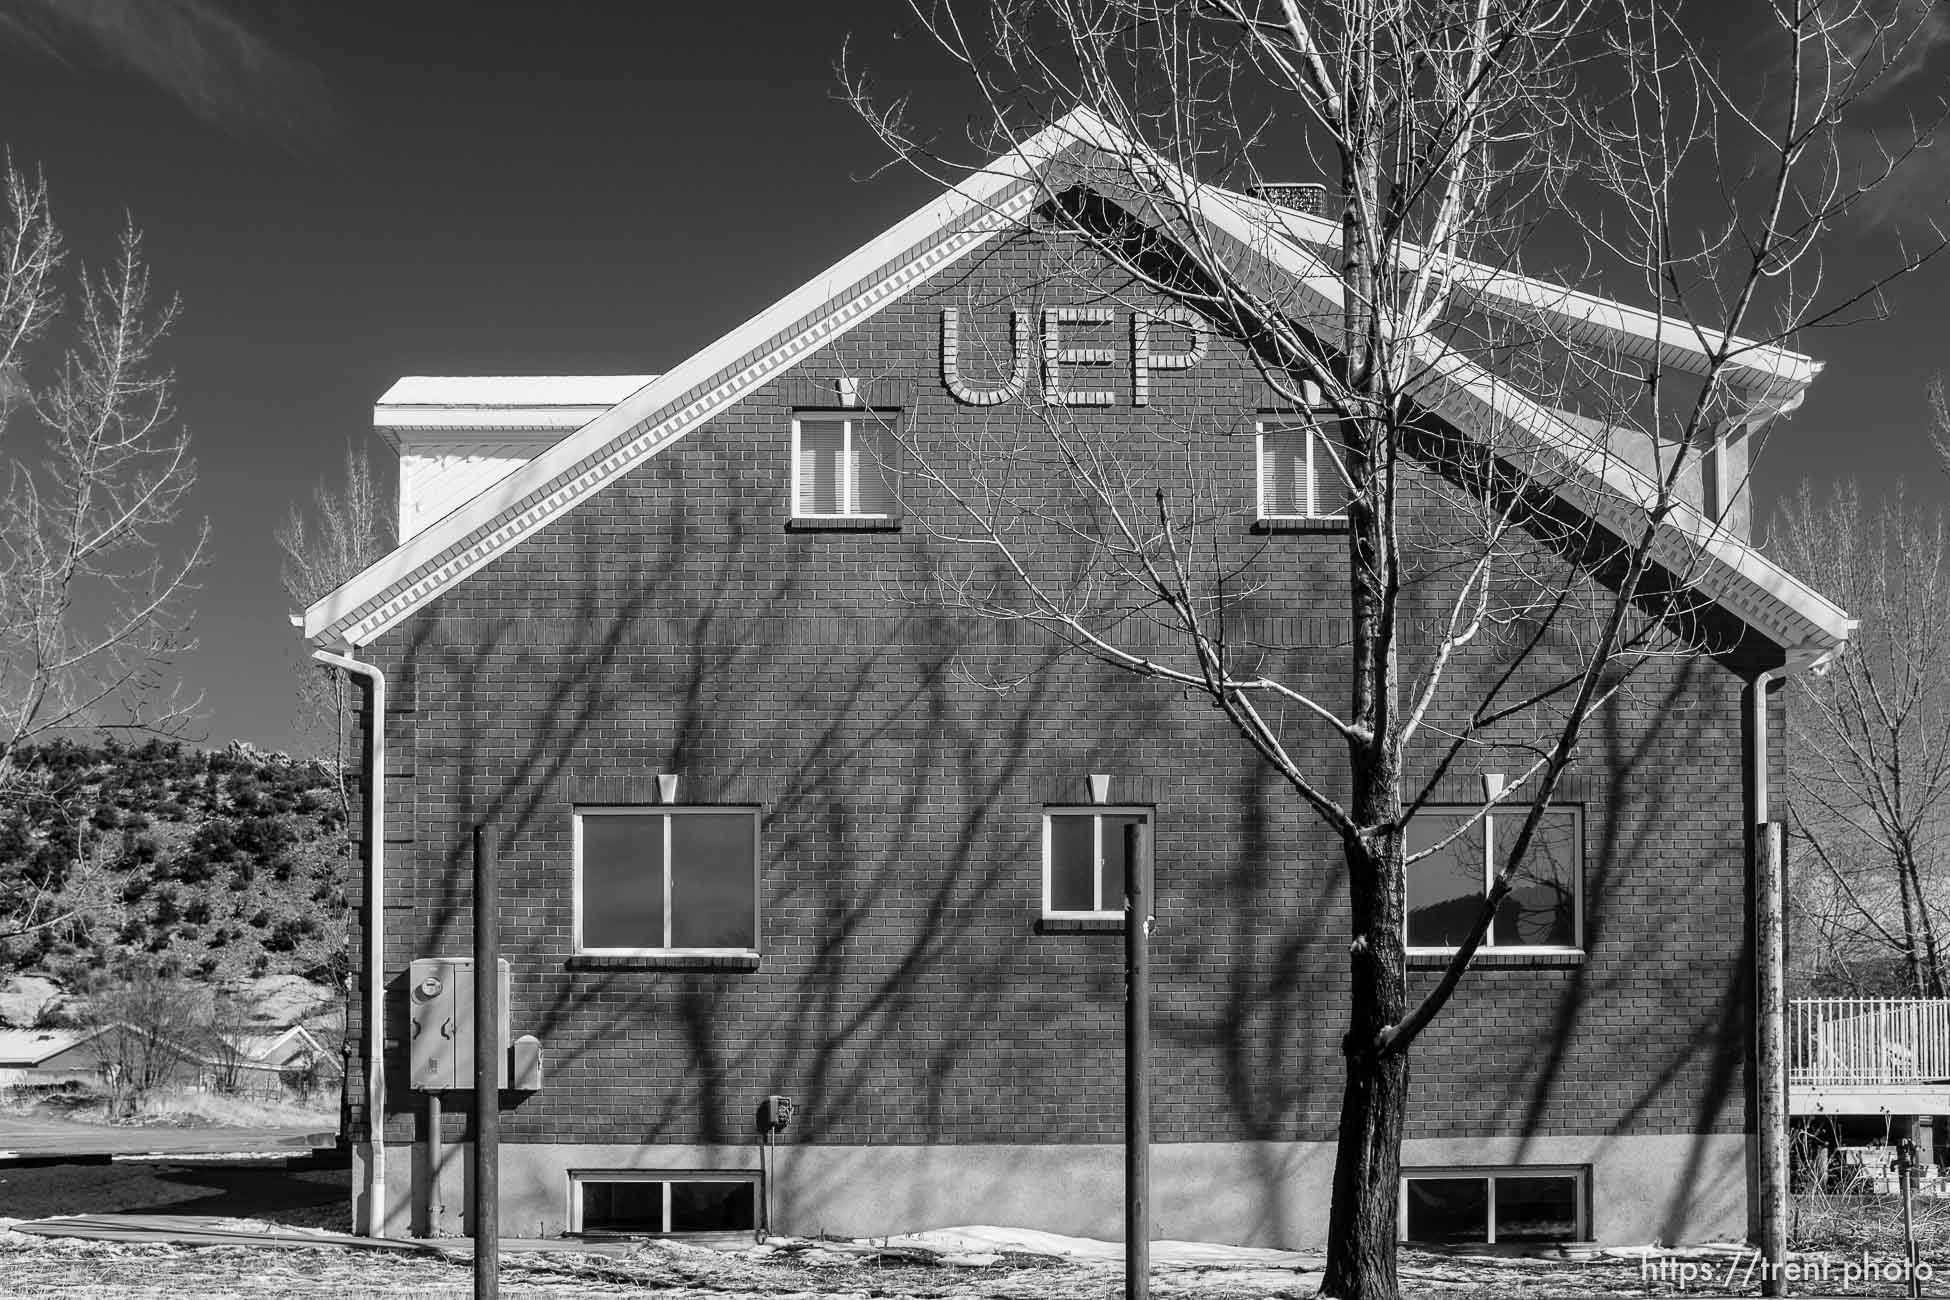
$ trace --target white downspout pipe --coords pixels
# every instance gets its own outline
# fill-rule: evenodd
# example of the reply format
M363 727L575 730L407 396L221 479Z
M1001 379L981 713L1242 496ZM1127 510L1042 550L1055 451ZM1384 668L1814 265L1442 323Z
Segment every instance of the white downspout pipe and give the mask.
M1765 825L1770 819L1769 776L1770 744L1767 697L1770 685L1786 670L1769 669L1758 672L1752 680L1750 732L1754 753L1751 760L1753 773L1753 820L1756 826Z
M366 1069L369 1157L366 1166L366 1205L365 1236L385 1237L384 1032L384 986L385 676L376 666L322 649L313 651L312 659L369 680L372 690L372 724L368 730L368 786L366 841L368 847L367 902L367 954Z

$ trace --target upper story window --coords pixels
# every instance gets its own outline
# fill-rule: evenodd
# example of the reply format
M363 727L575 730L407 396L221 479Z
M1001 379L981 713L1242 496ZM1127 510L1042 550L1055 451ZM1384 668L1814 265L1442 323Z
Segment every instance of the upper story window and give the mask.
M792 476L793 480L793 517L800 519L893 519L898 512L899 486L898 457L901 411L880 409L855 411L799 412L793 418Z
M1258 425L1258 516L1263 520L1344 520L1351 491L1339 459L1342 450L1331 441L1331 423L1325 426L1311 419L1302 418L1293 420L1261 420Z
M1426 806L1409 822L1405 847L1409 856L1434 848L1427 857L1409 863L1407 870L1407 944L1410 950L1450 950L1458 946L1480 910L1504 854L1509 851L1528 811L1520 806L1493 812L1463 831L1475 808ZM1555 805L1545 812L1512 888L1496 912L1484 947L1504 951L1582 951L1582 809L1576 805Z
M1051 919L1122 919L1127 869L1125 828L1150 822L1147 808L1090 808L1046 810L1044 821L1043 915Z
M634 955L689 953L756 952L758 931L758 810L752 807L579 807L574 814L575 890L575 945L579 953Z

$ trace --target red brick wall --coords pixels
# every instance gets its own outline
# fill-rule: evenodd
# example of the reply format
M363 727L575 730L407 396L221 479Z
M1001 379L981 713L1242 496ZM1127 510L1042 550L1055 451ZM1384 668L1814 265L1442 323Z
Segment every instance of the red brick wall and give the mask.
M1257 378L1239 350L1219 340L1195 371L1153 374L1149 409L1130 406L1128 306L1145 298L1066 258L1061 243L1022 236L899 303L475 574L370 648L395 693L387 977L418 955L463 955L471 941L469 827L486 819L501 833L503 950L514 966L513 1027L544 1042L549 1083L505 1114L506 1141L745 1142L759 1098L780 1091L800 1101L794 1140L833 1142L1115 1141L1121 1132L1121 939L1115 934L1040 933L1040 809L1045 801L1082 802L1085 772L1113 773L1113 800L1156 801L1159 921L1155 942L1155 1134L1160 1140L1331 1139L1338 1106L1346 928L1339 848L1209 705L1068 654L1027 631L951 616L916 592L956 552L929 532L956 522L941 492L910 484L910 514L899 533L788 532L789 412L814 379L850 374L895 384L924 453L960 478L969 440L1037 442L1033 412L957 406L938 379L939 309L961 307L965 381L984 383L981 347L1005 355L1007 309L1106 299L1117 325L1065 343L1116 348L1116 407L1073 412L1079 427L1168 464L1180 510L1186 463L1204 485L1200 551L1256 587L1232 635L1274 641L1268 665L1340 705L1346 600L1343 534L1254 535L1251 421ZM1721 662L1651 666L1599 723L1564 794L1586 806L1586 960L1570 967L1476 971L1417 1051L1412 1135L1733 1131L1742 1125L1745 924L1738 676ZM757 972L571 969L570 812L576 802L648 801L656 772L682 773L682 800L763 804L762 966ZM1341 745L1296 717L1286 733L1329 790L1345 786ZM1489 645L1465 655L1459 679L1487 680L1499 653ZM413 1132L395 1050L392 1137ZM1007 694L970 684L963 670L1025 677ZM1041 560L1062 554L1056 533L1031 528L1023 542ZM1452 793L1472 791L1485 763L1464 763ZM1418 485L1414 499L1436 527L1437 496ZM1436 575L1421 598L1433 612L1448 580ZM397 988L388 1032L404 1032ZM1455 722L1462 692L1436 715Z

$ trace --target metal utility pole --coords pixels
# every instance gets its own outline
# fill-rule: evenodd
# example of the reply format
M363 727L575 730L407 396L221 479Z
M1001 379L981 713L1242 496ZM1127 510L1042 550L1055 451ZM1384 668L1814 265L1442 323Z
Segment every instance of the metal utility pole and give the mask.
M1915 1238L1912 1201L1917 1163L1917 1148L1913 1138L1905 1137L1897 1145L1897 1162L1899 1190L1902 1197L1902 1215L1905 1253L1906 1297L1921 1297L1920 1257Z
M1148 1154L1150 1131L1148 1063L1149 1021L1148 935L1152 919L1150 826L1135 822L1124 829L1126 874L1124 925L1127 972L1126 1026L1126 1300L1147 1300L1149 1267Z
M474 1300L498 1300L498 1181L500 1038L496 872L495 849L489 826L477 825L474 830L474 1016L475 1140L473 1150Z
M1756 910L1757 1090L1760 1221L1760 1247L1763 1265L1762 1295L1785 1296L1789 1177L1787 1142L1788 1108L1785 1049L1784 893L1784 826L1770 821L1755 827L1757 842L1755 893Z

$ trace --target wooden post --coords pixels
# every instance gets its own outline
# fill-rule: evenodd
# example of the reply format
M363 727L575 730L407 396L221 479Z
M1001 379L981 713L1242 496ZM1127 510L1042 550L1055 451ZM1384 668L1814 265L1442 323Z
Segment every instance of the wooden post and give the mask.
M1126 1027L1126 1300L1147 1300L1149 1271L1148 1152L1150 1129L1148 1072L1149 1014L1148 934L1151 922L1149 825L1135 822L1125 828L1126 879L1124 921L1127 974Z
M1777 821L1756 826L1756 1004L1760 1250L1763 1264L1762 1295L1785 1296L1789 1180L1787 1137L1788 1115L1785 1015L1784 827Z
M498 1296L498 1112L500 1033L495 849L489 826L474 827L474 1010L475 1140L473 1149L474 1275L474 1300L495 1300Z

